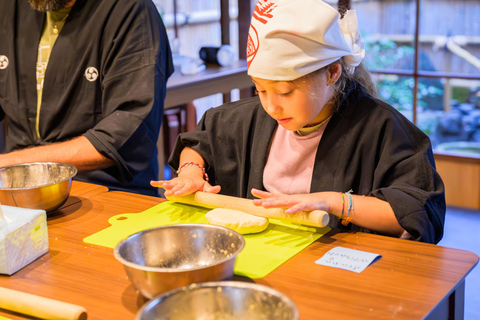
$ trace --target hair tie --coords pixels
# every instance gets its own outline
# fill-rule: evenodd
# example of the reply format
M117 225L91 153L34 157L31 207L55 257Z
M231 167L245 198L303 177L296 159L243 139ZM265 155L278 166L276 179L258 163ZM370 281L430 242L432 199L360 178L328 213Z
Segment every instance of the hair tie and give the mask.
M339 22L341 31L344 37L346 42L351 50L351 54L343 57L344 62L346 71L350 74L353 74L355 70L355 67L359 65L365 56L364 44L358 29L358 23L355 10L348 10L345 14L343 18Z

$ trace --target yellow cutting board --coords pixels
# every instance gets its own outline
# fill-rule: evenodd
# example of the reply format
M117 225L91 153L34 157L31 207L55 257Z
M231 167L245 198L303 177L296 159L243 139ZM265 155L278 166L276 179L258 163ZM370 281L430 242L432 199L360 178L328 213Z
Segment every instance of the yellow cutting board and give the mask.
M270 219L270 223L267 229L260 233L244 235L245 246L237 258L234 269L235 274L252 278L260 278L265 276L329 231L330 227L318 228L282 222L278 220ZM85 243L112 248L119 242L130 235L143 230L160 226L175 224L194 223L208 223L204 214L211 209L166 201L147 210L136 214L129 213L113 216L108 221L111 226L83 239Z

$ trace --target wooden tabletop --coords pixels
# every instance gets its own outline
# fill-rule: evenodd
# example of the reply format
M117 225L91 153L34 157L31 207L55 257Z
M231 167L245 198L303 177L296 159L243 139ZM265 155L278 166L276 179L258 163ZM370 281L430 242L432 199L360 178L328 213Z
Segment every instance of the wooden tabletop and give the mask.
M478 262L478 256L468 251L361 233L350 233L333 230L261 280L235 277L239 281L252 281L272 287L292 298L300 310L300 319L463 319L463 298L465 277ZM116 214L141 212L163 201L163 199L121 192L107 192L102 187L76 182L72 185L71 197L81 201L71 201L48 217L49 245L51 251L11 276L0 275L0 286L83 306L87 309L89 319L133 319L137 311L145 301L136 291L130 283L121 264L114 259L111 249L82 243L84 238L109 226L107 219ZM381 258L360 273L319 265L314 263L329 250L339 246L381 254ZM0 314L12 319L33 319L1 309Z
M88 199L89 198L101 193L107 192L108 188L104 186L87 183L79 181L73 181L71 187L70 195L65 203L60 207L59 211L66 207Z

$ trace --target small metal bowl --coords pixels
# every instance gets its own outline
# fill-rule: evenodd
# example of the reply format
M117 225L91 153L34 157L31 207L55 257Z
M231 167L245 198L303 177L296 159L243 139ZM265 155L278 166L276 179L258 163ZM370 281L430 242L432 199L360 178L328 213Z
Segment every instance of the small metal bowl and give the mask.
M72 178L77 174L77 168L69 164L50 162L38 162L34 163L27 163L2 167L0 169L0 202L4 205L35 209L42 209L48 212L55 210L63 204L68 198L70 191Z
M194 283L230 279L233 275L233 270L236 257L243 248L245 243L243 236L236 232L227 228L204 224L180 224L159 227L146 230L134 234L117 244L114 250L114 257L122 263L130 280L136 289L145 297L149 299L164 292Z
M235 319L240 320L268 320L272 319L279 320L295 320L299 318L299 313L297 307L291 299L274 289L258 284L242 282L227 281L223 282L211 282L196 284L170 291L153 299L147 303L137 312L135 320L182 320L186 319L225 320Z

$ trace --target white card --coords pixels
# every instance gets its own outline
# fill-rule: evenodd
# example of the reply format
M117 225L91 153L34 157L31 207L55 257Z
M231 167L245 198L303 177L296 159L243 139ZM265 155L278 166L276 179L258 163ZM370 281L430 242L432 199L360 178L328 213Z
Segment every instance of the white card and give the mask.
M330 250L322 257L314 262L317 264L334 267L347 270L352 271L359 273L372 263L375 260L382 256L381 255L363 251L341 247L335 247Z

